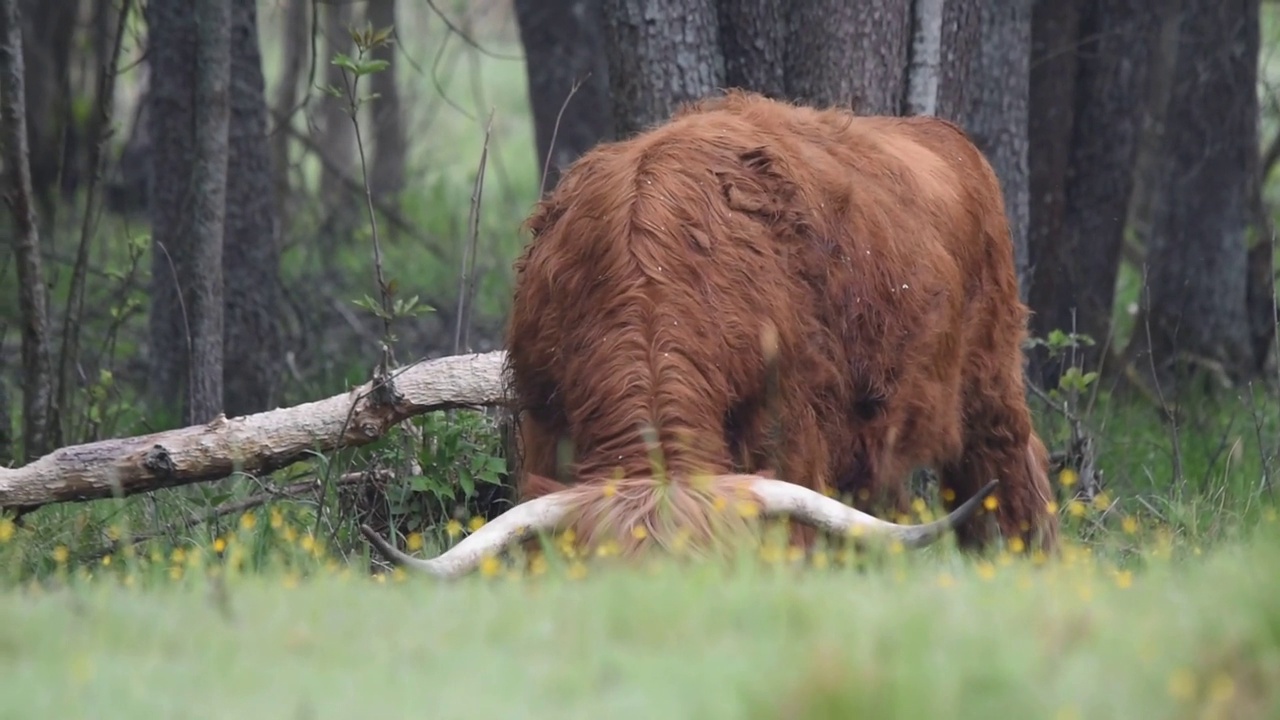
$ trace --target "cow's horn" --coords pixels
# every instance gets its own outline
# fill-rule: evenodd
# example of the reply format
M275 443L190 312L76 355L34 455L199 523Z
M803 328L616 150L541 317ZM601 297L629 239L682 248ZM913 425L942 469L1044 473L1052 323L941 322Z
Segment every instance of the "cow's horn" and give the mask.
M973 516L985 498L993 492L998 481L993 480L958 508L937 521L916 525L901 525L877 518L810 489L779 480L755 477L746 484L760 501L762 513L766 515L786 515L834 534L856 534L860 532L868 537L883 537L900 541L908 548L917 548L929 545Z
M432 559L415 558L397 549L366 525L360 525L361 532L386 558L396 564L423 572L442 579L454 579L467 574L476 568L486 556L498 554L510 544L529 538L541 531L552 531L560 525L568 508L564 498L553 494L530 500L513 507L480 528L444 553Z

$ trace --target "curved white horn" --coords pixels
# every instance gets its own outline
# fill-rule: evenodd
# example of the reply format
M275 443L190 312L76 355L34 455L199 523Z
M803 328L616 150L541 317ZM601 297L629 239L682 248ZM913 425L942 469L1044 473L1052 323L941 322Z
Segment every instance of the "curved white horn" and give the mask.
M916 525L902 525L880 519L813 490L779 480L755 477L746 484L761 502L762 513L768 515L786 515L834 534L846 534L863 529L868 536L879 536L900 541L908 548L924 547L939 539L942 535L967 521L975 514L983 500L994 491L998 481L992 480L975 495L945 517L931 523Z
M386 558L396 564L426 573L442 579L455 579L475 570L486 555L496 555L512 543L522 541L541 531L552 531L562 522L567 509L564 498L551 494L516 505L479 529L439 556L426 560L413 557L397 549L366 525L360 525L361 532Z

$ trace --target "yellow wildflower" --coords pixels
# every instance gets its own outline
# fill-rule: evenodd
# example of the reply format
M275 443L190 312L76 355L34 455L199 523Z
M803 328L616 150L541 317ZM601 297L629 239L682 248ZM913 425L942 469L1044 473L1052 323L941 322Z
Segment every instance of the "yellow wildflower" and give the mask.
M1217 703L1224 702L1230 699L1235 693L1235 684L1232 678L1228 675L1222 672L1217 672L1209 683L1208 694L1211 701Z
M587 567L580 561L574 561L568 568L567 574L570 579L576 580L584 578L587 574Z
M15 527L12 521L8 518L0 519L0 543L9 541L15 533Z
M450 539L454 538L462 532L462 524L457 519L451 519L446 523L445 530Z
M309 533L303 536L300 544L304 551L311 551L315 545L314 537Z
M423 539L421 534L417 532L411 532L406 538L406 547L409 552L414 552L423 547Z
M213 548L215 552L219 554L223 553L225 549L227 544L226 540L222 537L218 537L213 544Z
M1106 492L1101 492L1093 498L1093 503L1094 507L1099 510L1106 510L1111 502L1110 498Z
M1008 544L1008 549L1010 553L1017 554L1022 554L1025 550L1025 544L1021 537L1013 537Z
M943 500L947 502L951 502L955 500L956 496L954 490L950 488L944 488L941 492L941 496Z
M1070 514L1076 517L1083 517L1087 511L1084 504L1073 498L1073 499L1068 502L1067 509Z
M638 540L641 540L647 537L648 535L647 529L642 526L638 525L633 527L631 533L633 537Z
M1046 508L1047 512L1055 514L1059 511L1059 504L1055 501L1051 500L1046 503Z
M56 563L61 564L59 565L66 563L69 557L69 552L68 548L62 545L58 545L53 551L53 557Z
M1132 516L1126 516L1122 522L1123 533L1131 535L1136 533L1138 529L1138 521Z
M1078 480L1078 475L1072 468L1065 468L1060 471L1058 478L1061 485L1068 488L1074 485Z
M977 570L979 577L985 580L990 580L995 577L996 569L994 565L987 561L978 563Z
M1128 570L1124 570L1115 572L1115 581L1117 586L1122 589L1126 589L1130 587L1132 583L1132 572Z
M274 529L278 530L283 526L284 520L282 513L277 508L272 508L270 515L270 526Z
M468 527L471 532L474 532L478 530L486 524L486 520L481 516L472 516L468 523Z
M101 560L101 565L107 566L111 564L112 560L112 556L109 554L104 556Z
M995 495L989 495L984 499L983 504L984 508L989 511L995 511L998 506L998 500Z
M240 518L239 524L241 529L246 530L251 530L256 524L256 517L252 511L246 511Z
M1192 672L1184 668L1179 668L1173 672L1169 678L1167 687L1169 693L1174 699L1182 701L1189 701L1194 697L1196 690L1196 681Z

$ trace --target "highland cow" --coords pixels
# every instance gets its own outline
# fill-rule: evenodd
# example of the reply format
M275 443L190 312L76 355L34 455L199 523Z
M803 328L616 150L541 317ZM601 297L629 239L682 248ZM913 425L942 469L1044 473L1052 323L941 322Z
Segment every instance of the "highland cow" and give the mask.
M845 110L801 107L738 91L683 107L668 123L627 140L597 146L574 163L526 222L532 238L519 259L506 347L519 429L521 503L434 561L413 560L367 531L370 540L393 559L444 577L467 572L486 554L540 530L571 527L586 547L614 541L625 554L650 546L712 547L741 524L740 504L822 530L843 532L855 527L921 547L954 528L961 548L984 549L998 535L1050 552L1056 548L1059 521L1050 508L1046 450L1033 429L1024 394L1021 348L1028 309L1020 302L1000 184L981 152L956 125L933 117L864 117ZM935 470L949 515L934 523L904 526L877 519L869 511L908 513L908 476L923 466ZM995 482L996 508L986 517L978 506Z

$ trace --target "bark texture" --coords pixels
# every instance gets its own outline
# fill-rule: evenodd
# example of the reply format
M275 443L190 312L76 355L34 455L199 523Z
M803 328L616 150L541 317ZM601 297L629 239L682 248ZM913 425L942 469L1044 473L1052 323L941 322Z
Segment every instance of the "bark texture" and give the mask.
M1091 0L1080 5L1073 118L1068 144L1067 168L1062 187L1063 205L1060 233L1040 247L1032 284L1033 333L1042 337L1054 329L1088 334L1097 344L1080 348L1077 363L1090 370L1098 370L1110 333L1116 281L1121 258L1141 134L1146 113L1152 57L1158 48L1162 0ZM1045 367L1041 380L1056 386L1058 368Z
M984 2L979 5L978 16L980 39L970 78L969 108L964 126L989 159L1001 181L1012 238L1021 296L1026 299L1028 283L1029 171L1028 167L1030 60L1032 25L1032 0L1008 0L1000 2Z
M788 37L788 15L781 0L720 0L718 9L720 37L725 67L725 84L729 87L748 88L772 98L787 99L788 93L785 62Z
M224 364L222 379L226 414L233 416L264 410L276 405L278 382L282 366L282 328L279 320L283 303L279 274L280 232L274 189L271 152L267 135L267 116L255 0L231 0L232 24L227 171L224 242L222 268L224 307L224 358L233 360Z
M150 328L150 388L153 400L165 407L181 410L183 419L206 420L216 414L222 406L222 251L226 184L229 60L228 10L224 7L206 7L179 0L153 0L146 5L149 32L151 152L152 184L149 194L153 244ZM196 12L209 15L197 23Z
M13 249L16 262L17 291L20 316L23 396L23 436L24 456L33 457L47 451L50 438L49 420L53 395L46 287L40 252L40 243L33 198L25 107L24 51L18 0L0 0L0 145L3 149L4 199L13 223Z
M788 95L794 100L812 105L853 107L863 114L901 114L906 102L908 61L912 38L912 0L868 0L851 4L843 0L808 0L789 4L789 37L785 56Z
M1185 0L1162 159L1157 175L1162 181L1162 200L1155 209L1147 253L1145 301L1131 351L1139 369L1154 366L1158 377L1174 370L1187 359L1200 368L1215 367L1236 378L1249 377L1255 370L1247 301L1247 239L1255 230L1256 217L1248 197L1258 169L1257 88L1258 39L1258 0Z
M526 73L537 146L539 178L545 168L546 176L542 183L543 193L555 187L563 169L596 144L613 138L613 114L609 86L609 70L604 46L602 0L515 0L514 5L526 59Z
M709 95L724 85L725 71L719 39L717 13L713 0L602 0L605 43L613 105L614 127L617 138L623 138L665 121L680 104Z

